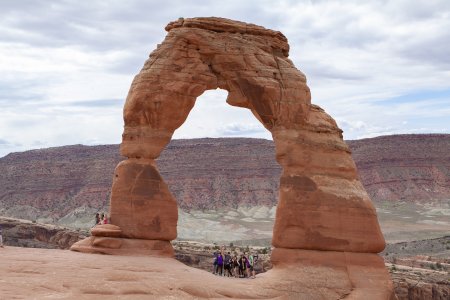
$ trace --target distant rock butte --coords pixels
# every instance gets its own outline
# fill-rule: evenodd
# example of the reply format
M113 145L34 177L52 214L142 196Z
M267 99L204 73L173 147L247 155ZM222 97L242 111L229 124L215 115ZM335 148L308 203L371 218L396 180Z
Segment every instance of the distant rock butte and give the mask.
M41 219L46 222L56 222L66 215L73 215L81 207L87 207L87 222L92 223L91 212L106 211L110 195L114 166L124 158L120 156L118 145L91 146L73 145L10 154L0 159L0 215L32 220ZM273 206L277 204L281 167L276 161L273 141L245 138L218 138L211 139L172 140L157 161L158 168L182 210L220 210L242 206ZM404 201L424 203L431 202L438 203L449 200L450 190L450 135L425 134L421 135L398 135L348 141L362 182L373 201ZM63 219L64 224L73 224Z
M446 201L450 201L450 134L412 134L410 135L396 135L351 141L347 141L352 149L352 155L356 162L361 180L372 199L380 201L403 201L424 203Z
M330 269L329 274L314 278L315 282L336 280L335 292L351 284L351 291L344 295L349 298L359 298L366 294L372 299L395 298L393 287L381 257L376 254L384 249L385 245L374 207L358 178L355 163L335 121L318 106L311 104L311 94L304 74L297 70L288 56L289 48L286 37L281 33L255 25L221 18L181 18L165 26L168 33L165 39L152 53L131 85L124 108L125 125L120 148L121 154L128 158L118 164L114 172L110 203L110 222L117 227L98 230L95 235L74 244L70 249L75 251L129 255L143 253L161 256L174 256L170 241L177 238L178 205L160 174L155 161L170 141L175 130L184 123L198 96L207 90L220 88L228 91L227 103L250 110L273 136L277 161L282 167L277 208L272 241L274 248L271 258L275 275L269 282L285 281L287 272L292 271L290 288L294 287L303 268L311 267L317 271L322 268Z

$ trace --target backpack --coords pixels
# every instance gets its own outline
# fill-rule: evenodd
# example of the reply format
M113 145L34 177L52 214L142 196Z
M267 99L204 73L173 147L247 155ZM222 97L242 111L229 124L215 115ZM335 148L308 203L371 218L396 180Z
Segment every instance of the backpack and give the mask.
M249 262L250 266L254 266L254 259L252 255L250 255L249 258Z

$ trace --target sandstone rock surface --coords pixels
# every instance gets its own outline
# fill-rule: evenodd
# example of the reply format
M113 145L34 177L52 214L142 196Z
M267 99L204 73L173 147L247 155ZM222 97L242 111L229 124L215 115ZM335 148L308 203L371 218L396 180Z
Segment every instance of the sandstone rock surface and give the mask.
M268 272L258 275L255 280L217 277L208 272L188 267L172 258L148 256L120 256L92 254L88 255L71 251L7 247L0 249L0 295L6 299L44 299L48 298L67 299L96 299L100 298L135 299L221 299L225 298L248 299L297 299L301 300L330 299L361 299L360 294L364 293L364 299L390 299L391 282L377 275L377 270L369 266L361 268L358 260L353 260L344 267L335 262L316 265L311 257L328 256L321 251L303 251L306 256L305 260L299 265L272 269ZM379 289L374 292L366 283L349 276L373 274L369 280L376 282ZM349 256L364 256L372 254L354 253Z

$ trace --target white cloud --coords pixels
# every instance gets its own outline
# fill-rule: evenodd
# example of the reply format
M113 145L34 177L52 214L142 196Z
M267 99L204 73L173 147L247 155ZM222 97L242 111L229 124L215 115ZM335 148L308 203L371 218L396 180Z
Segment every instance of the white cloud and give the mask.
M226 103L227 91L219 89L204 92L201 96L197 98L196 103L185 122L179 129L175 131L174 138L189 138L212 137L238 137L249 136L253 137L271 139L271 134L253 115L250 110L231 106Z
M0 6L0 138L0 157L8 152L31 148L80 143L119 143L123 124L121 108L133 76L138 72L148 55L165 36L164 26L179 17L218 16L241 20L281 31L288 37L291 47L290 56L296 66L306 74L312 91L313 102L321 106L336 119L344 131L344 137L350 139L389 133L428 132L450 132L448 117L450 111L450 1L434 0L423 2L373 0L369 1L232 1L212 3L201 1L93 1L83 2L70 0L62 2L40 1L1 1ZM225 103L226 93L222 91L206 92L197 102L186 123L175 134L175 138L188 137L248 136L271 138L269 134L247 110L230 107Z

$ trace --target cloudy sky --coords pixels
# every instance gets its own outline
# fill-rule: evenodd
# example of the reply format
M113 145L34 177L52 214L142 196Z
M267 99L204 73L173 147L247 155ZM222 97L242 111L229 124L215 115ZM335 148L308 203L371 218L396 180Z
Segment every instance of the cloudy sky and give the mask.
M119 143L123 127L122 108L133 76L138 73L148 55L165 38L165 24L181 17L212 16L224 17L257 24L269 28L282 31L287 37L291 46L290 56L297 67L307 75L314 103L320 105L338 121L346 139L356 139L398 133L450 133L450 0L340 1L248 1L244 0L212 1L167 0L163 1L112 1L75 1L0 0L0 157L10 152L61 145ZM226 91L206 91L198 100L186 123L174 134L177 138L237 136L270 138L269 134L254 118L249 111L228 106L225 102Z

